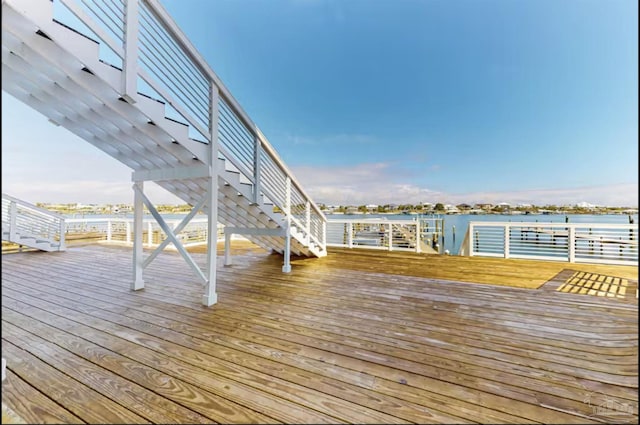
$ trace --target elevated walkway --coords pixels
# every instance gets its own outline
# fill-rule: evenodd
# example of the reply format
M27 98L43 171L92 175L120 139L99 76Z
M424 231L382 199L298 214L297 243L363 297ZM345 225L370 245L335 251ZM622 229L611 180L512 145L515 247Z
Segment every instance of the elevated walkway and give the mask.
M144 287L142 272L158 253L142 258L142 213L145 206L168 236L165 244L173 243L206 286L204 304L215 304L215 228L219 222L264 248L284 255L283 271L290 271L289 255L321 257L326 255L325 216L305 192L271 145L180 30L158 1L109 1L88 3L77 0L2 0L2 89L48 117L53 124L62 126L132 169L135 215L134 260L135 267L133 289ZM192 259L175 236L201 209L207 214L213 241L209 241L210 253L205 271ZM177 230L168 227L144 192L144 181L156 183L194 208Z

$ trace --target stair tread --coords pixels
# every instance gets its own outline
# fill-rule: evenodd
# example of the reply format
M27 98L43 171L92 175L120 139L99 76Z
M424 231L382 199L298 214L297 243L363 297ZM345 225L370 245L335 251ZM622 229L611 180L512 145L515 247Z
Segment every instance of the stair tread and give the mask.
M103 104L108 107L117 114L121 114L126 106L116 102L115 108L112 101L107 101L104 93L115 84L112 80L119 76L113 69L122 72L121 68L97 57L93 58L93 43L100 45L100 41L94 39L95 34L87 35L64 23L54 19L57 28L41 25L40 28L53 28L47 30L56 42L50 43L38 38L39 41L31 46L38 53L38 44L46 43L62 55L66 55L67 59L82 58L81 62L86 66L86 71L91 72L93 76L81 73L80 78L68 77L78 86L83 86L83 79L96 78L95 85L98 89L83 87L93 98L103 98ZM234 202L227 205L220 204L220 208L228 210L225 220L233 225L241 226L245 223L253 224L257 227L272 228L277 228L281 214L274 211L275 202L269 201L261 192L257 198L251 189L254 184L250 181L243 181L238 176L244 175L238 170L229 170L222 166L219 178L223 180L227 178L229 187L221 184L221 190L227 190L226 195L220 195L222 199L226 196ZM96 145L100 143L104 144L103 150L111 156L135 169L130 163L137 164L144 170L157 162L174 160L167 155L153 154L149 156L145 152L143 157L143 150L149 150L148 144L139 143L143 148L134 148L129 151L120 149L118 143L108 138L103 138L91 143ZM176 119L164 116L165 121L159 122L161 109L151 102L141 102L131 105L143 114L151 119L172 137L178 138L177 143L184 143L187 147L187 140L201 144L208 145L207 140L201 140L197 137L191 137L186 132L182 135L182 127L174 127L167 123L179 124L187 129L192 128L189 124ZM180 180L178 183L166 184L172 193L183 199L190 199L193 206L193 200L198 200L206 189L202 182L202 178ZM291 239L300 238L291 242L295 250L307 253L319 250L316 244L306 240L302 233L295 232ZM23 242L40 244L39 250L47 244L49 248L53 249L61 245L37 236L23 235L16 234L16 238ZM71 31L90 42L83 44L82 49L70 52L70 48L77 49L66 36L65 30ZM278 238L268 237L257 237L261 244L282 251L282 245ZM55 71L73 75L71 71L66 71L64 66L47 60L42 60L43 66L53 65ZM205 149L198 145L190 144L189 148L194 154L194 160L198 160L197 156L204 158ZM44 113L49 110L49 117L56 117L48 108L53 108L52 99L44 98L40 112ZM137 92L140 96L154 101L161 105L166 106L167 102L142 92ZM154 139L158 129L148 129L151 138ZM80 37L76 37L69 33L69 37L75 42L82 41ZM45 77L50 76L46 69L40 68ZM26 76L33 79L29 83L38 84L37 78ZM21 42L29 43L27 34ZM18 75L14 80L19 83L22 76ZM112 68L99 67L100 62ZM39 17L33 17L34 21L42 20ZM220 158L227 164L231 164L224 158ZM30 104L37 110L39 105ZM49 37L43 31L42 37ZM3 230L3 235L11 233ZM39 22L34 22L37 29ZM66 126L74 127L67 122ZM3 90L5 84L3 74ZM47 56L39 52L42 57ZM168 143L166 139L161 142Z

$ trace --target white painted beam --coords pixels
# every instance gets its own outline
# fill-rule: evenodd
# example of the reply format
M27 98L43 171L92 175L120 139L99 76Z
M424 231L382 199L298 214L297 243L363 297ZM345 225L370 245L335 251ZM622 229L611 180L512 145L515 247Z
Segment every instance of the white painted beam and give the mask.
M190 166L176 166L164 168L159 168L147 170L140 170L132 172L132 181L150 181L173 180L183 179L204 178L208 177L209 171L209 167L201 163Z

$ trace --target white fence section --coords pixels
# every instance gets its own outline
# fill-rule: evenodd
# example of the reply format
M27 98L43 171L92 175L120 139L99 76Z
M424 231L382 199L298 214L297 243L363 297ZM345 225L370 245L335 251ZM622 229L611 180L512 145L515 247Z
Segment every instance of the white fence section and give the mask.
M638 265L638 224L567 223L499 222L470 222L469 226L460 250L459 255L531 259L623 265Z
M79 219L66 219L66 226L67 239L71 240L76 238L88 241L103 241L109 243L119 243L133 245L133 219L127 218L81 218ZM176 236L185 247L201 245L207 245L207 217L201 218L196 217ZM166 237L165 233L153 218L143 219L143 242L146 247L153 247L160 245ZM217 240L224 241L224 227L221 223L217 225ZM172 230L180 224L181 220L165 220ZM174 246L169 244L167 248Z
M393 251L410 251L420 253L442 253L442 242L444 225L443 219L433 218L426 218L410 220L389 220L383 219L331 219L327 221L327 247L334 247L378 249Z
M2 226L3 240L49 251L63 251L65 247L65 217L55 213L2 193Z
M101 59L125 73L124 92L133 95L139 92L159 100L165 105L167 116L189 125L191 144L195 141L207 144L217 137L218 150L212 158L222 158L242 175L240 181L252 185L253 202L273 204L284 216L283 221L296 227L297 234L324 250L325 246L324 222L327 218L307 194L267 139L249 117L157 0L94 0L54 0L55 19L101 42Z

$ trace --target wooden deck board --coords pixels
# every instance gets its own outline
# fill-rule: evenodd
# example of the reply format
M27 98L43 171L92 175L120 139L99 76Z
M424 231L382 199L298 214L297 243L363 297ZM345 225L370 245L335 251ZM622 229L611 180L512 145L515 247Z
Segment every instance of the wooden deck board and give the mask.
M63 253L47 254L32 252L3 255L2 294L3 356L7 357L9 373L43 396L60 404L58 392L23 365L25 358L68 386L87 388L125 411L120 421L159 421L163 414L172 422L401 423L570 423L607 422L594 408L610 401L632 408L631 421L637 421L638 334L636 298L620 299L550 291L540 284L555 279L557 288L567 269L637 280L637 274L625 267L563 264L475 258L338 250L319 260L295 259L292 274L280 273L281 258L249 245L234 245L234 266L218 268L219 303L211 308L199 306L201 285L177 253L165 252L145 271L146 289L130 292L131 249L93 245L74 247ZM23 392L3 383L12 395L2 400L20 416L32 421L41 410L17 402ZM89 414L70 404L68 421L100 422L100 411ZM203 254L194 253L197 262L204 264ZM480 284L468 284L477 277ZM541 289L522 289L528 285Z

